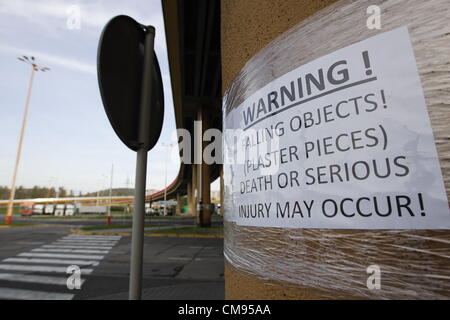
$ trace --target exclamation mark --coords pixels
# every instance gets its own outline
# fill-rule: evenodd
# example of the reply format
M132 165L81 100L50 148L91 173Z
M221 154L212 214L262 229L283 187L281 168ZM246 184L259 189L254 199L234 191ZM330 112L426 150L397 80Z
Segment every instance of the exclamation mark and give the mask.
M370 61L368 53L368 51L363 51L365 52L362 52L364 63L364 64L366 68L366 75L368 76L372 74L372 70L370 68Z
M421 211L421 216L425 216L426 214L424 210L425 210L424 207L424 205L422 195L421 193L418 193L418 196L420 208L422 212Z
M381 95L383 103L383 107L386 108L387 108L386 100L384 92L384 90L379 91L381 92Z

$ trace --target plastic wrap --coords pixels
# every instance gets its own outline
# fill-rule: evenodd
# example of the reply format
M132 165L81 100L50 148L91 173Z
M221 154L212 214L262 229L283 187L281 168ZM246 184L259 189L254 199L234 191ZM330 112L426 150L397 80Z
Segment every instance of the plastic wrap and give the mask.
M450 299L450 230L354 230L269 228L240 226L226 217L231 215L232 191L229 186L232 172L229 168L224 171L225 187L224 213L225 217L225 256L228 263L241 273L253 276L269 285L276 283L285 287L300 288L305 292L304 297L339 298L381 298ZM224 95L224 117L253 93L264 85L301 65L354 43L398 27L408 27L435 140L447 197L450 195L450 29L450 6L448 0L421 1L417 0L371 0L367 1L340 1L303 21L277 38L247 62ZM381 9L381 30L369 30L366 25L367 16L366 9L372 5L378 5ZM381 290L369 290L366 284L369 275L366 271L371 264L381 268ZM308 295L309 290L316 293Z

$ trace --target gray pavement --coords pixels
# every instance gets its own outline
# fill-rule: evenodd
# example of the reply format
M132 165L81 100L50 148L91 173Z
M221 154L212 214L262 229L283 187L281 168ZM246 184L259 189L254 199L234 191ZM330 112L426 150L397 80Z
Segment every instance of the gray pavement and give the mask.
M0 299L128 299L129 262L131 237L86 236L69 234L70 225L64 226L45 226L0 228ZM145 237L144 254L143 299L224 299L223 271L223 239L192 238ZM66 285L67 275L64 268L76 262L81 266L83 283L81 289L69 290Z

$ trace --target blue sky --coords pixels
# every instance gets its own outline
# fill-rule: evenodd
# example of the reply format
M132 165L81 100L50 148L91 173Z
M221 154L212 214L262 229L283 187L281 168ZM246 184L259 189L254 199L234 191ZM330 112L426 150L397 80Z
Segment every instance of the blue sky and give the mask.
M48 73L38 72L35 77L17 184L26 186L43 185L63 186L72 190L85 192L109 187L110 165L114 163L114 187L134 186L135 153L123 145L115 135L106 117L99 93L96 72L96 59L98 42L101 31L107 21L118 14L126 14L143 24L155 25L156 31L155 48L162 69L166 111L162 135L156 147L149 152L147 188L160 189L164 187L164 169L167 162L168 184L176 177L179 167L175 145L172 149L168 161L166 149L160 143L173 141L175 126L161 4L160 0L99 0L71 1L53 0L0 0L0 185L10 185L16 153L31 67L16 58L21 55L34 55L40 65L52 68ZM69 29L67 23L71 13L69 8L74 4L80 8L80 29Z

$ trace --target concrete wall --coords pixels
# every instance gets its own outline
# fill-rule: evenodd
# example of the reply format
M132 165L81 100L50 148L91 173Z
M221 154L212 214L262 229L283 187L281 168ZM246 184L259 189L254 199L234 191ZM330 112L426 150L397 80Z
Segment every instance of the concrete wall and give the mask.
M225 266L225 293L227 299L272 299L401 298L448 298L450 294L450 271L448 265L450 230L345 230L323 229L292 229L244 227L226 223L225 234L225 243L234 247L234 264ZM339 3L339 8L332 7L320 18L315 17L277 40L272 49L269 57L254 59L254 65L271 65L270 73L262 68L245 68L243 73L246 83L251 83L254 90L295 67L355 42L394 28L408 26L431 122L447 194L450 199L450 129L448 125L450 117L450 83L448 57L450 50L450 34L445 27L450 19L450 10L447 5L448 0L436 0L425 2L418 0L347 0ZM249 60L274 39L312 14L335 1L246 1L224 0L222 4L222 67L224 92ZM364 268L371 264L380 264L390 272L383 274L383 290L370 292L364 287L367 276ZM368 30L365 23L367 6L375 4L383 8L383 30ZM280 63L287 59L289 63Z
M335 0L225 0L221 4L221 48L222 70L222 92L226 90L238 73L249 59L278 36L304 19L336 1ZM227 299L316 299L322 296L320 292L290 287L283 283L275 281L263 281L253 275L246 274L226 263L225 268L225 294Z
M337 1L334 0L223 0L221 3L221 49L222 71L222 92L226 90L236 75L250 58L269 43L275 38L296 24L325 7Z

